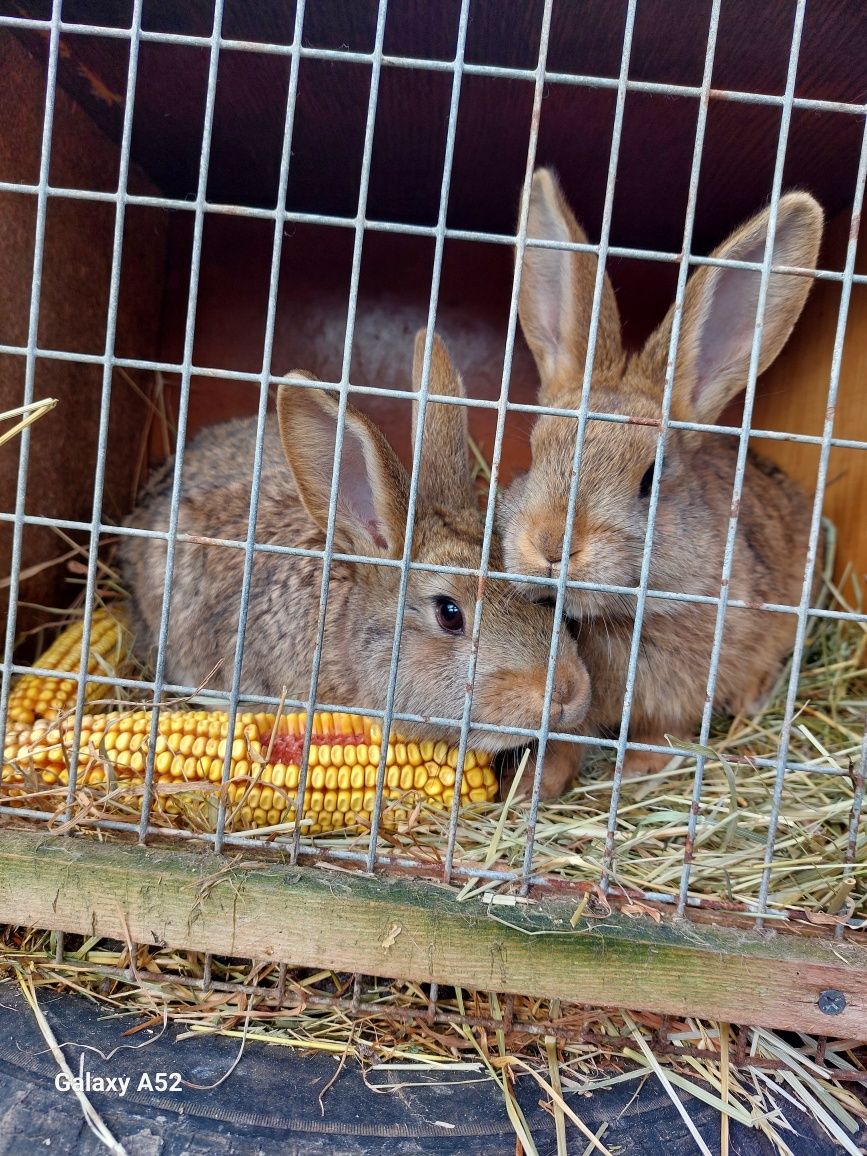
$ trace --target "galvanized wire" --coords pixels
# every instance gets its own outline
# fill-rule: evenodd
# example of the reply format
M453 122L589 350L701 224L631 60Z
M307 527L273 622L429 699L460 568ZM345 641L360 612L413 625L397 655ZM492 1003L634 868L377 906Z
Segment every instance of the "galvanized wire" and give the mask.
M473 726L482 732L516 738L516 746L538 738L538 729L474 721ZM153 691L153 681L92 673L87 676L87 682L109 688ZM277 697L244 693L243 700L246 707L284 707L295 710L308 708L308 700L289 696ZM548 737L553 741L598 747L604 750L617 750L618 739L551 731ZM393 720L459 730L462 720L443 716L393 711ZM650 753L664 753L672 757L690 758L695 751L673 742L664 746L649 743L629 741L626 749ZM362 713L376 719L384 719L384 708L317 701L317 710L339 713ZM847 772L834 766L827 766L818 761L787 763L787 770L844 776ZM26 665L12 664L13 674L27 673L52 678L65 677L75 682L79 677L78 672L64 672ZM179 703L200 693L201 688L163 682L161 689ZM751 756L745 761L729 755L727 762L757 767L777 767L777 760L762 756ZM208 688L209 698L228 697L228 693ZM93 704L118 704L118 700L112 697Z
M348 302L346 330L339 387L340 396L337 419L328 515L323 553L323 563L316 637L312 659L306 719L296 797L296 816L301 819L313 728L313 714L316 701L323 647L328 595L334 549L338 488L348 400L348 381L354 335L366 211L386 20L388 0L379 0L365 131ZM292 862L296 860L300 849L301 829L298 825L292 849ZM381 795L381 782L376 793Z
M418 71L451 72L456 70L456 62L424 57L398 56L313 46L301 46L302 58L362 65L373 65L378 58L381 66ZM632 79L627 81L626 91L669 97L701 98L701 89L697 86ZM595 75L552 71L546 74L548 84L618 91L619 79ZM535 82L535 70L477 63L461 62L461 70L465 75ZM293 51L293 45L219 37L218 44L220 51L289 56ZM784 97L776 94L714 88L710 94L713 100L775 107L784 104ZM213 38L174 32L144 30L141 40L150 43L210 49ZM861 115L865 105L856 102L797 97L793 101L793 108L821 112L834 112ZM99 36L109 39L128 39L130 29L85 23L61 22L60 31L65 35ZM0 26L22 31L49 32L49 21L24 17L0 16Z
M443 173L441 184L428 316L421 375L416 398L415 433L399 584L386 697L383 718L383 730L374 801L371 817L371 836L366 865L368 871L375 870L389 737L393 720L401 637L403 625L416 514L425 423L428 401L430 370L445 237L445 228L457 126L463 62L469 17L469 0L462 0L459 18L454 72L447 126ZM466 748L466 725L461 726L461 749ZM460 781L457 777L454 794L459 795ZM460 766L456 774L463 774ZM464 711L468 721L469 710Z
M115 367L146 372L177 375L183 372L183 364L158 361L115 357L111 361ZM193 367L190 375L253 384L260 384L261 374L210 367ZM759 439L819 446L823 444L822 436L753 428L750 436ZM36 348L36 358L104 366L106 359L101 355ZM417 396L413 391L350 383L346 387L349 395L382 397L392 399L412 400ZM543 405L508 401L504 404L507 412L576 418L577 410ZM667 428L740 437L740 427L671 419ZM457 405L480 409L499 410L501 402L479 398L457 399L447 395L429 394L429 400L438 404ZM589 410L588 420L622 424L658 425L656 420L626 414ZM340 390L341 383L321 380L314 384L307 378L297 378L290 375L269 375L269 384L289 383L300 388ZM867 449L867 441L834 437L830 443L832 448ZM0 355L27 356L27 346L0 345ZM78 523L88 529L92 528L90 523ZM0 518L10 519L10 515L0 513ZM782 268L774 266L772 272Z
M856 860L859 829L862 815L865 790L865 782L867 782L867 720L865 720L865 726L857 764L850 769L853 788L853 802L851 811L843 876L843 880L852 880ZM839 939L843 938L845 928L841 921L835 929L835 937Z
M542 15L535 84L523 188L523 198L518 229L518 256L515 267L510 304L498 411L490 469L489 481L471 645L471 654L460 734L460 740L447 844L443 867L443 881L449 883L454 863L464 759L471 713L484 602L485 583L490 576L488 568L494 527L495 507L506 418L512 359L516 334L521 273L520 248L526 239L529 194L535 162L543 99L553 0L546 0ZM552 625L552 644L557 635L556 616ZM552 670L556 661L555 653L549 658ZM541 759L537 769L541 773Z
M646 597L666 601L706 605L719 605L719 595L704 595L648 588ZM324 553L322 549L288 546L272 543L255 543L253 553L272 554L321 559ZM481 575L479 568L410 560L408 569L432 573L477 577ZM566 589L626 595L636 595L639 587L625 586L568 579ZM489 570L486 577L502 581L518 581L522 584L556 588L558 580L552 577L523 575L518 572ZM333 551L332 560L395 569L402 568L402 560ZM99 528L101 534L110 534L119 537L138 537L168 540L168 531L102 524ZM22 522L26 525L41 525L73 530L90 531L93 523L34 515L23 515ZM840 610L810 606L807 611L810 617L851 622L867 622L867 613L851 610ZM177 532L175 541L243 550L247 548L243 541ZM766 611L772 613L799 614L799 607L794 604L748 601L729 598L728 606ZM16 515L0 513L0 522L13 522ZM70 672L63 677L76 677L75 672Z
M127 205L172 211L196 213L200 207L208 215L271 221L280 220L284 223L331 227L356 230L357 222L355 217L286 210L279 214L276 209L226 202L205 202L200 206L194 201L151 194L135 194L127 192L122 198ZM683 254L640 247L610 245L607 250L610 257L681 265ZM435 239L437 227L404 222L365 218L365 230ZM512 234L453 228L445 228L445 239L511 247L517 243L518 238ZM49 185L46 190L48 197L98 203L118 203L119 193ZM761 271L760 263L692 254L688 257L691 267L703 266ZM829 269L811 269L799 266L773 265L772 272L807 277L812 280L843 281L843 272ZM534 239L526 242L528 247L598 254L599 245ZM37 196L39 185L0 181L0 192ZM115 364L135 368L165 368L160 362L116 359ZM39 356L89 360L89 355L60 351L40 351ZM0 352L24 355L27 347L0 344ZM259 374L237 372L237 379L258 382ZM853 284L867 284L867 274L854 273ZM180 373L180 365L166 370ZM221 375L232 371L212 370Z
M647 593L665 447L674 386L676 361L689 267L686 258L679 267L661 408L661 421L655 456L633 629L628 662L622 716L617 748L602 867L601 885L604 891L608 888L614 860L616 830L624 761L626 753ZM691 168L682 249L687 257L690 251L694 226L709 97L720 15L720 0L714 0L709 20L704 69Z
M720 598L714 630L699 744L706 744L709 734L725 627L728 593L734 562L734 553L749 446L749 431L755 398L759 359L761 353L764 315L771 279L770 273L777 230L777 219L790 125L803 26L807 10L807 0L798 0L795 10L783 108L781 112L777 154L773 176L762 272L759 281L755 324L743 403L743 413L727 531L720 587ZM700 753L696 758L696 767L681 874L679 913L686 907L690 871L706 757Z
M149 737L139 837L143 843L147 837L153 782L154 765L159 719L159 704L162 697L168 643L176 542L180 511L181 489L195 330L204 222L203 206L207 185L219 63L219 38L223 13L224 0L214 0L214 12L209 54L209 67L201 145L185 327L178 416L176 426L176 451L171 492L162 603L154 667L153 714Z
M139 55L139 45L143 0L134 0L127 75L127 82L118 171L118 199L116 204L101 392L89 546L88 550L79 675L76 697L73 735L68 771L67 810L64 818L69 818L76 791L82 721L84 708L93 614L95 609L102 509L104 489L112 384L112 362L115 347L122 266L125 211L124 195L128 180Z
M765 850L765 862L758 899L760 913L766 913L771 881L771 871L784 786L788 752L795 715L799 673L804 650L815 567L820 539L822 510L827 483L831 448L830 440L835 420L846 329L850 307L852 283L845 275L853 272L856 260L867 171L867 116L865 118L849 233L843 285L837 321L823 433L824 439L820 455L800 603L782 726L780 732L778 762ZM861 815L857 797L852 816Z
M751 419L755 397L765 313L783 177L803 26L806 12L806 0L798 0L795 12L781 120L773 177L763 264L757 298L756 315L744 401L741 436L739 441L720 585L720 594L707 679L705 704L702 715L699 744L706 745L709 736L718 671L721 654L743 487L748 455ZM703 775L706 757L700 753L696 759L692 805L690 809L681 880L678 913L682 914L686 904ZM770 821L776 823L775 810Z
M256 424L253 472L241 587L237 638L228 706L227 736L232 736L241 692L241 675L253 569L255 536L261 484L262 459L276 319L283 236L283 228L279 222L279 213L285 209L288 185L300 62L300 55L297 50L292 54L283 131L283 143L278 181L277 204L278 215L274 227L261 378ZM219 797L214 843L215 852L221 851L225 828L227 792L222 790ZM297 0L293 43L300 47L305 10L305 0ZM230 779L232 764L232 744L228 741L221 778L224 788Z
M558 622L563 616L581 464L589 409L589 400L605 279L618 162L624 115L637 0L629 0L626 15L619 81L618 85L595 278L576 433L559 570L556 588L554 616ZM552 638L551 654L547 674L542 724L539 741L538 767L532 789L528 822L528 843L524 857L525 879L521 890L526 892L532 863L541 787L541 766L547 745L558 636L555 632Z

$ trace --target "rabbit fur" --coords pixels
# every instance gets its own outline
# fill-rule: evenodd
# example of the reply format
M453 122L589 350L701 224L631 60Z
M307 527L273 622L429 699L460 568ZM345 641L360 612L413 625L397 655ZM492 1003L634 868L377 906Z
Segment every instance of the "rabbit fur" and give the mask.
M591 420L586 425L568 567L568 579L634 588L639 583L674 307L636 355L624 351L615 292L605 274L588 409L633 417L633 425ZM648 589L719 597L738 448L736 436L670 429L666 435ZM670 410L672 419L711 424L747 383L760 283L760 273L704 265L687 280ZM646 601L629 731L630 741L664 747L666 734L691 738L704 709L717 606L650 598ZM597 261L597 255L529 247L524 252L519 307L520 324L539 370L541 405L577 410L580 404ZM728 592L731 599L797 605L801 595L812 507L798 487L772 463L749 450ZM578 420L540 414L531 433L532 468L514 482L499 505L498 518L509 573L533 576L559 576ZM636 603L635 595L566 589L565 610L593 685L593 704L586 722L590 735L620 729ZM795 615L730 606L727 611L714 700L715 709L731 714L756 712L772 688L795 639ZM790 192L779 199L773 263L815 269L824 219L818 203L805 192ZM808 296L812 278L773 273L769 280L758 372L767 368L785 344ZM550 169L534 173L528 213L528 237L560 242L588 243ZM766 209L733 233L712 256L755 263L763 261L770 214ZM664 766L670 756L629 749L624 769L627 774L649 773ZM526 584L520 587L527 598L544 598L550 591Z
M255 542L320 550L324 549L338 412L338 395L323 389L281 383L277 398L277 420L267 416ZM334 559L331 565L317 701L362 711L385 706L401 570ZM479 578L410 570L395 696L396 711L459 720L462 715ZM242 694L279 696L284 685L290 698L307 699L323 578L321 558L255 553L241 679ZM176 546L165 676L167 683L201 687L218 668L209 686L227 688L236 649L244 552L239 548L182 541ZM548 655L555 623L549 608L521 600L508 582L487 579L473 695L472 721L531 728L540 726ZM484 525L468 466L466 406L430 402L426 408L411 559L416 562L479 568ZM410 481L394 451L370 420L348 404L340 469L334 540L335 552L399 560L403 552ZM189 445L184 459L179 521L180 533L244 541L247 536L256 423L250 418L208 427ZM158 634L166 566L165 540L127 537L122 548L124 576L132 597L138 651L153 654ZM551 711L551 729L578 731L590 701L589 679L574 642L562 626ZM165 470L128 524L165 532L169 523L171 472ZM429 392L463 398L465 390L442 341L433 337ZM553 744L542 784L544 795L558 794L575 763L567 744ZM470 726L469 746L493 752L515 746L517 739ZM457 728L399 722L395 728L411 739L457 737ZM416 337L413 371L414 389L420 388L425 331ZM497 535L491 544L490 569L503 569ZM448 606L447 623L454 627L456 607L464 628L450 633L438 621Z

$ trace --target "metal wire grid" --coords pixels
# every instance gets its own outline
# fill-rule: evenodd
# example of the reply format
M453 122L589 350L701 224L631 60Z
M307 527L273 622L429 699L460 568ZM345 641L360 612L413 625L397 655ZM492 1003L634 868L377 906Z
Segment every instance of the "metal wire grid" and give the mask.
M99 364L103 370L92 520L84 523L25 514L30 429L22 431L16 509L0 517L13 525L13 557L0 704L0 718L5 720L11 676L35 669L12 662L23 526L44 524L88 532L90 538L82 664L68 675L79 684L68 801L72 804L86 681L146 690L157 705L165 693L188 694L198 689L166 683L164 676L175 545L191 539L177 530L190 381L195 374L259 384L259 398L250 517L245 541L208 539L206 543L245 550L239 633L227 706L233 722L241 696L240 675L252 563L257 551L323 559L319 623L308 699L285 699L286 704L307 709L315 702L330 565L335 559L398 567L401 574L388 692L384 708L364 712L382 718L385 732L393 722L422 720L394 711L394 695L406 583L411 569L496 578L514 578L552 587L559 615L568 588L621 593L636 597L636 617L620 734L608 740L552 732L548 723L558 636L553 633L542 723L539 731L473 723L483 729L539 741L541 755L550 739L606 746L615 751L615 769L601 883L609 889L624 754L629 749L689 755L690 751L628 742L628 726L642 621L648 597L716 605L717 619L700 740L706 743L726 610L744 604L727 596L748 440L755 436L818 445L820 462L802 596L798 605L765 604L763 610L797 615L797 637L779 757L750 761L777 769L764 876L755 910L760 924L767 913L771 860L786 771L838 774L834 769L790 761L788 748L807 622L811 616L867 622L867 615L811 608L809 602L830 449L837 447L867 449L867 443L834 436L834 410L852 284L867 283L854 269L857 231L867 172L866 106L796 98L794 88L806 0L796 0L786 91L782 97L710 88L721 0L712 0L703 80L700 88L629 81L628 72L637 0L628 0L620 72L616 79L547 72L546 59L553 0L544 5L537 66L533 71L474 64L464 60L470 0L461 5L455 59L445 62L386 56L383 52L388 0L379 0L374 51L368 55L303 46L304 1L299 0L291 45L233 41L220 36L224 0L215 0L211 37L151 32L141 29L142 0L135 0L130 29L63 23L60 0L54 0L50 22L0 16L0 27L49 32L48 73L39 184L0 183L0 190L37 197L37 225L27 346L0 345L0 352L25 357L25 403L33 399L36 362L42 358ZM657 467L661 466L668 429L691 429L739 438L738 461L719 596L705 597L647 588L661 470L655 469L640 580L637 588L570 581L563 563L559 579L532 578L488 570L495 497L506 414L514 410L579 418L563 556L568 557L584 434L588 420L631 421L629 417L587 410L605 266L607 255L678 262L677 314L671 340L657 447ZM409 561L422 439L414 447L406 544L402 560L385 560L338 553L332 548L336 490L347 400L353 393L417 399L421 432L429 400L498 410L482 554L479 569L426 565ZM341 391L327 538L323 551L260 545L254 539L268 386L283 379L272 374L271 361L283 227L290 220L353 229L355 236L341 380L325 384ZM757 270L762 278L743 423L736 428L669 419L680 313L689 269L700 264ZM576 411L511 403L508 396L523 251L527 245L599 254L581 407ZM534 164L544 84L613 88L616 104L601 236L596 246L528 241L526 201ZM797 269L771 263L789 124L794 107L841 112L866 118L844 271ZM697 257L690 252L707 109L712 99L780 106L781 120L772 191L769 233L762 263ZM820 437L751 429L762 318L770 273L778 271L841 282L842 289L825 424ZM609 236L625 99L630 90L698 98L698 115L682 250L679 254L611 246ZM449 238L513 245L517 251L500 396L495 401L443 399L429 392L428 381L444 241ZM516 237L446 228L446 214L462 77L469 74L533 81L534 97L524 182L524 207ZM368 229L433 237L436 247L420 393L354 385L349 380L363 236ZM434 228L367 219L366 207L379 79L383 66L450 71L453 77L438 218ZM286 196L299 65L303 57L351 61L370 66L371 77L357 214L353 219L287 212ZM164 533L104 525L101 516L112 369L116 366L177 373L182 381L169 531ZM277 203L273 210L208 203L206 191L219 60L223 51L264 51L291 56ZM194 366L192 356L204 218L215 211L275 221L263 364L258 375ZM209 68L197 194L193 202L130 195L127 187L139 44L147 41L207 48ZM60 34L111 36L129 40L130 50L117 193L50 187L48 180ZM113 356L126 205L141 205L194 212L194 232L183 361L178 365ZM87 355L38 348L37 337L47 201L51 197L106 201L116 204L107 332L104 353ZM159 646L153 681L88 676L86 658L91 627L99 538L104 533L131 533L166 539L168 553ZM442 875L518 882L523 890L545 880L532 870L542 764L540 757L532 792L526 856L520 871L486 870L454 863L459 772ZM418 865L371 842L366 852L303 846L299 827L290 844L292 859L311 855L407 869ZM157 715L154 711L141 822L98 821L104 828L180 838L202 838L187 831L167 832L149 825ZM466 746L482 605L477 607L463 718L431 720L461 728L459 769ZM677 912L701 902L688 894L695 807L689 818ZM864 773L857 772L846 870L851 872L864 791ZM214 845L250 845L250 839L225 833L225 804L221 801ZM384 746L378 774L373 830L381 812L385 757ZM302 796L312 728L308 719L298 791ZM700 800L704 757L696 760L694 800ZM0 811L47 820L47 812L1 807ZM327 710L358 710L357 704L316 704ZM276 706L278 699L244 695L245 701ZM671 897L647 892L645 897L671 903Z
M634 1036L612 1035L575 1024L563 1015L559 1000L539 1001L547 1007L549 1018L528 1019L517 1010L515 996L505 993L500 999L501 1016L451 1012L432 1001L427 1008L397 1006L382 999L392 995L373 980L352 983L352 996L341 994L350 988L343 974L333 974L313 988L301 978L290 977L284 965L254 964L247 982L214 979L210 973L201 978L180 974L165 977L148 971L148 986L181 987L189 991L247 996L249 1008L280 1009L301 998L306 1008L338 1012L357 1020L384 1018L399 1024L411 1025L466 1027L504 1034L507 1040L521 1035L537 1039L553 1038L559 1043L583 1044L598 1048L604 1057L619 1048L633 1046ZM719 1053L711 1048L688 1044L672 1035L670 1016L662 1016L652 1047L656 1056L689 1057L718 1063ZM770 1071L787 1070L785 1061L751 1052L747 1026L737 1026L731 1060L735 1067ZM819 1037L815 1063L828 1077L845 1084L867 1084L867 1073L830 1064L826 1059L827 1037ZM138 978L134 968L88 962L87 971L121 983L136 983ZM324 985L337 988L335 995L321 989ZM60 957L57 963L78 963Z

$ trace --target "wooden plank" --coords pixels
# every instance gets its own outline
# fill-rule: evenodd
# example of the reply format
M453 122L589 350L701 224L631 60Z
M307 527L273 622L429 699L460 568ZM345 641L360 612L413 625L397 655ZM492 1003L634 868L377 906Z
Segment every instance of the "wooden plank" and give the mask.
M826 411L834 342L838 320L841 290L838 282L819 281L815 283L803 315L785 349L760 381L753 418L754 427L821 436ZM838 536L836 573L838 578L849 563L862 578L867 572L867 519L864 515L864 498L867 493L867 453L861 450L837 448L831 451L824 511L836 525ZM867 441L867 407L864 403L864 383L867 378L867 286L857 285L853 287L844 346L834 428L835 436ZM755 449L777 462L812 495L815 491L819 452L818 447L803 444L755 440ZM822 268L843 269L851 216L845 212L830 223L820 262ZM867 243L861 242L856 263L857 273L867 273Z
M435 885L251 861L239 864L217 856L6 831L0 845L0 922L136 941L298 965L564 999L599 1006L622 1007L867 1039L867 948L858 944L742 931L616 915L569 924L575 901L553 900L492 910L478 901L457 904L452 891ZM846 1007L836 1016L822 1014L816 1001L829 988L843 993Z

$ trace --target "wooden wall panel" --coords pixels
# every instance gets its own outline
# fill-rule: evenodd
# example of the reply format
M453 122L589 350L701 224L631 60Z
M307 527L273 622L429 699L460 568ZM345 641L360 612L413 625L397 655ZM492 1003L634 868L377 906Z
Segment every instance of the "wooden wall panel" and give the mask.
M104 353L114 217L111 205L50 199L47 218L38 338L41 347L96 354ZM102 373L98 366L43 359L37 364L36 397L58 397L58 407L33 427L26 508L28 514L90 520ZM0 35L0 180L34 182L38 178L46 69L8 32ZM128 210L117 348L121 354L154 355L161 311L165 231L164 213ZM4 192L0 196L0 344L26 345L31 291L36 198ZM90 188L117 187L117 147L62 90L58 89L51 167L52 182ZM104 512L106 521L120 519L128 511L146 405L124 376L116 373L112 401ZM52 529L30 526L25 529L22 565L27 576L20 589L19 635L50 619L34 607L69 605L77 589L66 584L63 566L39 567L69 549ZM21 404L26 361L19 355L0 356L0 412ZM0 449L0 511L14 511L18 466L17 442ZM5 625L12 536L10 523L0 524L0 619ZM141 173L133 172L130 186L141 191L153 191Z
M817 281L791 340L759 384L754 420L755 427L821 435L825 418L835 335L838 322L841 288L838 282ZM831 454L824 510L838 527L838 576L849 563L862 578L867 574L867 450L835 448ZM834 425L835 436L867 441L867 285L853 286L846 333ZM809 492L815 492L818 447L794 443L756 441L755 446L794 475ZM840 269L844 262L851 214L843 213L830 224L821 260L825 268ZM857 257L857 272L867 273L867 244L862 239Z

